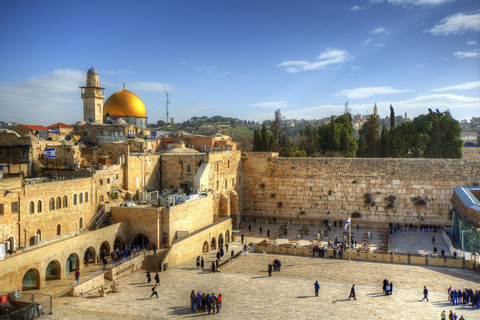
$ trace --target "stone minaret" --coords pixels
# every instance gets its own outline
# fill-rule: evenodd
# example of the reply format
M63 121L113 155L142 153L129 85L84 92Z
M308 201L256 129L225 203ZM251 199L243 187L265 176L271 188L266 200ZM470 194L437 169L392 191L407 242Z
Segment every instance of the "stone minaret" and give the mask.
M84 121L89 122L98 122L103 123L103 108L104 92L104 88L99 87L99 79L98 72L93 67L88 70L87 74L86 83L86 87L81 87L81 97L84 102Z
M378 113L376 102L375 103L373 113L375 115L379 114Z

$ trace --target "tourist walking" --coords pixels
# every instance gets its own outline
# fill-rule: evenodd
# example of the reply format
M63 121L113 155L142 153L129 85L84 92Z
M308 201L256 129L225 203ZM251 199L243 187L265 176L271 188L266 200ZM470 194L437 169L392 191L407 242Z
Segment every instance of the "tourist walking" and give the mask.
M147 270L146 276L148 281L147 283L150 283L151 281L151 275L149 271Z
M241 235L241 241L243 245L244 243L244 234Z
M212 262L212 272L215 273L216 271L216 269L215 262Z
M154 242L153 247L154 255L156 255L157 249L157 244L155 243Z
M199 256L198 255L196 263L197 269L200 267L200 261L201 257Z
M229 248L229 244L227 243L226 242L225 249L226 247L226 252L228 252Z
M319 292L320 286L317 280L314 285L315 291L315 296L317 297L319 296Z
M200 263L202 270L204 269L204 260L202 256L201 258Z
M80 272L80 271L77 269L75 272L75 279L78 285L79 282Z
M219 294L219 295L217 299L218 304L217 305L217 313L219 313L222 305L222 294Z
M162 260L160 258L159 263L159 272L162 272L162 266L163 268L162 264Z
M356 300L355 289L355 284L353 284L351 288L350 296L349 297L349 301L351 298L355 298L353 299Z
M156 284L160 284L160 278L158 272L156 272L156 274L154 278L156 282Z
M428 297L428 290L425 285L424 288L423 292L424 296L422 300L422 301L426 299L428 303L429 300Z
M271 262L270 264L269 262L268 269L268 273L271 278L272 275L273 267Z
M152 295L156 295L157 299L158 298L158 294L156 289L157 285L156 283L155 286L153 286L151 290L152 292L151 296L150 297L150 298L154 296Z

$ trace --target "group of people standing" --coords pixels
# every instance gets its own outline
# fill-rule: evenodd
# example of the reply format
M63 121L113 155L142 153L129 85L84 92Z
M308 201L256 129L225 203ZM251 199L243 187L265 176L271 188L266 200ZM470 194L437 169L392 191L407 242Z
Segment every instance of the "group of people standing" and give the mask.
M280 260L276 259L274 259L274 261L268 265L268 273L271 278L272 274L272 271L280 271L281 269L281 264Z
M207 311L209 315L211 314L220 313L221 308L222 304L222 296L220 293L217 297L214 293L210 294L203 293L203 295L199 290L196 294L193 289L190 296L191 304L191 308L192 312L203 312Z
M456 290L451 288L453 287L451 285L448 290L449 300L452 304L452 305L456 305L460 304L467 305L470 301L472 305L472 308L480 308L480 291L478 290L474 291L471 289L466 289L466 287L462 293L461 289Z

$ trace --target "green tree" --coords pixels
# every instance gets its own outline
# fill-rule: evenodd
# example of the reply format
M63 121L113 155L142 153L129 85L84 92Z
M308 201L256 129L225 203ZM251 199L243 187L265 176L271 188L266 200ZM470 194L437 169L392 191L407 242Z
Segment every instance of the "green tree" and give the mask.
M261 140L259 128L256 128L254 132L253 147L253 151L261 151Z
M380 149L379 128L378 121L379 117L375 114L371 114L367 119L360 131L362 142L362 148L356 156L363 157L380 157Z
M395 123L395 114L393 106L390 103L390 130L393 130L394 129L396 124Z
M267 130L266 123L264 120L263 122L260 137L260 150L258 151L269 151L269 134Z
M270 146L271 151L274 152L278 152L279 150L279 141L283 131L281 127L281 121L283 120L283 116L281 114L280 109L277 109L274 113L274 119L271 123L270 128L270 130L272 134L272 142Z
M384 122L382 125L380 136L380 157L385 157L387 153L387 130Z
M334 117L332 114L331 118L329 132L328 136L327 149L331 151L335 151L338 150L337 135L334 119Z

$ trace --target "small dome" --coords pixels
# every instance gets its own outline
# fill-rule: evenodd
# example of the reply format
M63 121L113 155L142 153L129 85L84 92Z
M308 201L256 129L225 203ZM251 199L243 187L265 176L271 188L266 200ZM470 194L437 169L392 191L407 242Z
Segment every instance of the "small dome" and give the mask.
M140 98L133 93L124 89L113 94L108 98L104 104L103 112L103 116L106 117L107 115L111 117L139 117L146 118L146 109L143 103Z
M86 124L86 122L82 120L83 121L80 121L76 122L74 126L82 126Z
M128 123L124 120L120 118L120 119L115 120L113 123L113 125L127 125L128 127Z
M93 66L88 70L87 75L97 75L98 77L98 72Z

